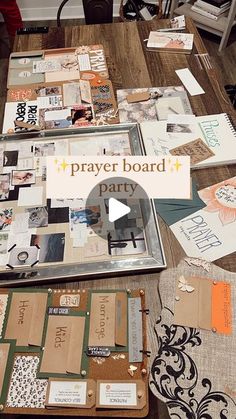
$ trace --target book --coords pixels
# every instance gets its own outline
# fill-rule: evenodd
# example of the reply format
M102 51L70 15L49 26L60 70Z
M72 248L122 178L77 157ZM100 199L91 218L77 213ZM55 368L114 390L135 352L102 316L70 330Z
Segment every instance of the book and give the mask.
M147 48L152 48L157 49L164 52L168 51L169 52L175 52L190 53L193 47L193 41L194 35L188 33L164 32L166 33L161 32L151 31L149 35L148 43L147 44Z
M169 226L188 256L193 257L202 258L209 261L213 261L236 251L236 177L233 177L199 191L198 193L201 199L205 202L206 206L198 211Z
M170 151L176 147L188 144L198 138L202 140L214 154L214 155L190 167L197 168L209 167L227 164L232 164L236 162L236 130L226 112L220 114L195 117L195 123L191 132L181 131L183 132L167 132L167 121L143 122L140 124L144 146L147 155L155 155L159 156L171 154Z
M218 16L225 12L226 11L230 8L230 2L226 3L224 7L217 7L207 3L201 0L197 0L194 4L194 5L215 15Z
M194 4L195 5L191 6L191 10L201 15L213 20L218 20L218 16L216 16L213 14L207 11L202 9L203 8L198 7Z
M224 5L229 2L229 0L207 0L207 3L210 4L211 4L217 7L220 7ZM230 1L231 4L231 0Z

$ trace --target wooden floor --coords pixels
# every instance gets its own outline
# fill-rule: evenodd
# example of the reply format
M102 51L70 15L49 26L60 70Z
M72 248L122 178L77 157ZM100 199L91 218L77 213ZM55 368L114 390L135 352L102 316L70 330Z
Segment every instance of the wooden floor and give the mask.
M231 35L228 47L220 54L218 52L219 38L206 32L201 31L201 35L213 62L218 69L223 85L230 84L236 84L236 28L234 28ZM6 30L4 24L0 24L0 131L2 126L2 119L6 95L6 82L8 62L8 58L10 51ZM154 396L151 396L151 406L156 408L153 408L149 418L156 419L168 419L169 416L163 403L158 403L158 414L157 412L157 404ZM39 22L27 22L26 26L57 26L55 21L43 21ZM83 24L83 21L79 20L64 20L61 25L76 25ZM13 418L17 416L13 415L10 417ZM36 415L35 419L39 417Z

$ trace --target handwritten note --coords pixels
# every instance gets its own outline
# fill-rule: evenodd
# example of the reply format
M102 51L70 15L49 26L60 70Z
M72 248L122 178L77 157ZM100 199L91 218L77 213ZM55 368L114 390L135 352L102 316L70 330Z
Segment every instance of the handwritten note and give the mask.
M197 139L192 141L171 149L170 152L173 155L179 155L177 156L185 155L190 156L191 165L194 165L211 157L215 155L214 154L210 148L199 138Z

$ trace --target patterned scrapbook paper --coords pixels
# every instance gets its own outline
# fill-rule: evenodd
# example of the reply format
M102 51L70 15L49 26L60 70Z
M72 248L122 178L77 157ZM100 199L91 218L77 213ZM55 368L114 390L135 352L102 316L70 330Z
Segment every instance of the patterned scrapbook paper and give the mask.
M38 367L40 361L38 356L16 356L13 367L13 370L10 384L9 389L6 406L16 408L44 408L44 401L45 403L47 385L48 381L44 379L37 379L36 375Z
M6 294L0 294L0 337L2 332L4 322L5 314L7 305L8 295Z

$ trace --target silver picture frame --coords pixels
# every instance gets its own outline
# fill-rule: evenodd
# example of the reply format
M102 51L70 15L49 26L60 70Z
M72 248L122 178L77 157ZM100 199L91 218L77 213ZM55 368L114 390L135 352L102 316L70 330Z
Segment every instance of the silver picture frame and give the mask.
M153 201L151 200L140 200L140 205L143 222L145 226L144 229L146 245L146 255L121 257L117 256L109 260L98 261L96 260L87 262L51 264L47 266L38 264L31 267L14 267L14 269L0 270L0 287L23 285L39 285L43 283L55 283L68 281L76 281L114 276L135 274L152 271L159 271L166 268L166 261L157 218ZM0 138L1 144L7 142L32 141L36 142L41 141L86 137L101 138L109 134L115 135L128 134L132 155L143 155L144 153L140 131L138 124L134 123L128 123L126 124L111 125L73 129L50 130L31 133L29 132L11 135L2 135ZM2 203L0 200L0 208Z

